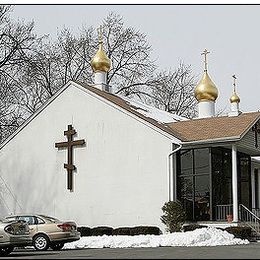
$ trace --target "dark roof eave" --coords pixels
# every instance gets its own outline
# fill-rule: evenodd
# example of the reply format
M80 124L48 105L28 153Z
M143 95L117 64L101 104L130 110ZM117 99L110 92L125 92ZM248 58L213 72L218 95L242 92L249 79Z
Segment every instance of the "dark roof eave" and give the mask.
M206 144L215 143L232 142L236 142L241 140L241 137L239 136L235 136L231 137L218 138L202 140L190 141L182 141L181 144L183 145L187 145Z

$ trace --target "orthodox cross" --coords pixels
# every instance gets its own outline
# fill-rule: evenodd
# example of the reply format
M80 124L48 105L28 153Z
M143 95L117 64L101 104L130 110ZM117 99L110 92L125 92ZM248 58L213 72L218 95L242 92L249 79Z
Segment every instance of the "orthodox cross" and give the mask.
M103 30L101 24L100 27L96 30L98 31L99 43L103 43Z
M257 136L260 132L260 126L258 122L252 127L252 130L255 134L255 147L258 148L258 136Z
M236 81L237 79L235 75L232 76L234 80L233 83L233 88L234 94L236 92L236 88L235 90L236 85Z
M67 153L67 157L68 161L67 164L64 164L64 168L67 169L67 190L68 188L71 192L72 191L73 183L72 184L73 174L72 176L73 170L77 169L76 168L73 164L73 146L76 146L85 144L85 140L84 139L80 140L73 140L73 135L77 134L75 133L77 132L73 129L72 125L68 125L68 130L64 131L64 135L67 136L67 142L63 142L55 143L55 147L58 148L62 148L67 147L68 151Z
M205 66L204 70L206 73L207 69L207 54L211 53L206 49L200 54L203 55L204 55L204 62Z

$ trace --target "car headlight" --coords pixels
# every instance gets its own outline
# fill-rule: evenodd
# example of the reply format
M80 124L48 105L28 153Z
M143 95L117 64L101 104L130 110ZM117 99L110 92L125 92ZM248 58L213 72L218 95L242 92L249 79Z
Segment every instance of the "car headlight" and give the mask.
M9 225L4 228L5 232L6 232L13 235L15 234L14 227L13 229L12 225Z
M6 232L13 235L24 235L29 234L29 229L28 225L25 225L24 223L16 222L18 223L13 223L9 225L8 225L4 228L5 232Z

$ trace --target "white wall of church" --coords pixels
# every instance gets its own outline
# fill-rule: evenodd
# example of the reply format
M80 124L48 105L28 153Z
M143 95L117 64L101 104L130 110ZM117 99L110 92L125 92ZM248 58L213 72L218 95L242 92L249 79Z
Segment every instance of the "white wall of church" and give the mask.
M108 225L113 227L141 225L157 225L164 231L164 226L159 219L162 214L161 208L168 199L169 190L168 163L168 155L171 151L171 140L148 126L116 108L101 101L97 98L74 86L70 86L40 113L8 143L0 151L0 183L2 188L0 210L0 215L21 212L27 212L47 214L66 220L75 220L78 225L96 226L101 225ZM67 151L55 148L54 143L67 140L63 134L69 124L73 125L78 134L73 139L85 139L86 146L74 148L74 164L77 168L74 174L74 192L67 191L67 172L62 165L67 162Z

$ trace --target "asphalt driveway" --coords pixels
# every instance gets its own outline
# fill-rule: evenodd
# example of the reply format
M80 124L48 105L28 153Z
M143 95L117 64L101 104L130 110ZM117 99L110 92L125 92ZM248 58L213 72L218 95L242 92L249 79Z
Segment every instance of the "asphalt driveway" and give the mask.
M253 242L247 245L227 246L205 247L170 247L148 248L134 248L112 249L108 248L98 249L85 249L69 250L55 251L49 250L45 252L39 252L32 249L28 250L16 250L7 257L3 257L0 259L260 259L260 242Z

